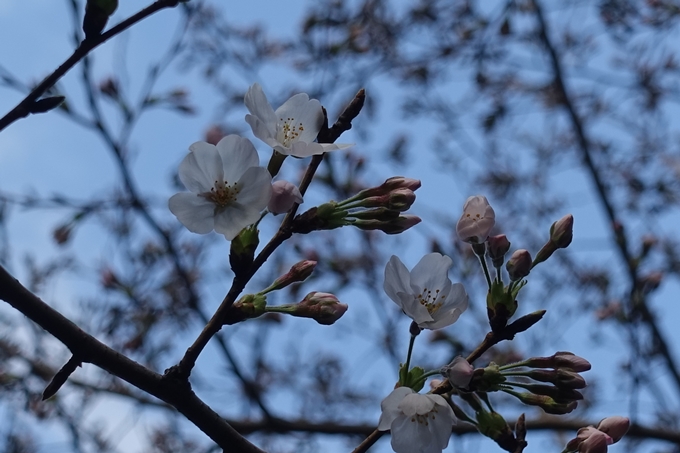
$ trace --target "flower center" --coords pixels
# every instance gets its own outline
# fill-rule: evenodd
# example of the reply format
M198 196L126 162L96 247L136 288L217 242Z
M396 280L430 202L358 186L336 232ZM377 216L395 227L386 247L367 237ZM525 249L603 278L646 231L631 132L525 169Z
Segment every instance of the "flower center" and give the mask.
M236 183L229 185L227 181L215 181L214 185L209 192L198 194L220 207L225 207L236 201L238 193L240 192L240 188L238 188Z
M299 122L296 123L295 118L289 117L285 119L280 118L277 124L277 141L287 147L298 140L300 135L304 130L303 123Z
M430 413L424 414L415 414L415 415L411 417L411 422L416 422L423 425L428 426L429 424L429 420L435 420L435 414L437 413L437 409L435 406Z
M441 293L439 289L433 291L426 288L424 288L422 292L415 297L421 305L425 306L429 313L431 314L435 312L443 305L447 295Z
M471 220L476 223L484 218L482 215L483 214L478 213L470 214L472 213L467 213L466 216L467 219Z

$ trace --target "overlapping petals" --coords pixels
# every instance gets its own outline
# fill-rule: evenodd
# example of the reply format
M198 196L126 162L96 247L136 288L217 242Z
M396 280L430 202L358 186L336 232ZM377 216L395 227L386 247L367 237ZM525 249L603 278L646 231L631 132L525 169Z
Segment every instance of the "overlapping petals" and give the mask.
M451 428L456 422L453 411L444 398L439 395L427 394L419 394L407 387L399 387L390 393L381 403L382 412L379 423L378 430L391 430L391 443L393 450L397 453L440 453L448 444L451 433Z
M451 259L438 253L432 253L424 256L410 273L398 257L392 255L386 267L385 274L384 289L388 296L410 317L423 329L438 329L453 324L468 307L468 297L462 283L453 284L448 277L448 271L452 264Z
M250 87L245 96L245 104L250 113L246 115L245 119L251 127L254 135L280 153L300 157L306 157L353 146L349 144L322 144L314 142L323 124L324 116L321 104L317 99L309 99L308 94L302 93L295 95L289 99L275 111L269 103L260 85L256 83Z
M190 192L178 193L169 199L169 209L190 231L204 235L214 230L231 240L245 227L257 221L261 212L270 200L272 191L271 177L266 169L259 166L259 159L255 149L249 140L235 135L229 135L221 140L216 146L205 142L197 142L190 146L190 152L180 164L179 178Z

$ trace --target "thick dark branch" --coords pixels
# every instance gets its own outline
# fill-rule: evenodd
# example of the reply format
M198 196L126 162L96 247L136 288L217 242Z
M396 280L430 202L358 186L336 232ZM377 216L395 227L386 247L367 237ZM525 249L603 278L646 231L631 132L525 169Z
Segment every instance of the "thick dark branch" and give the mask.
M28 116L32 111L35 102L63 76L92 50L136 23L155 13L163 9L176 6L179 2L178 0L157 0L157 1L115 26L106 32L94 38L83 40L70 57L51 74L46 78L25 97L22 101L9 112L4 117L0 118L0 131L1 131L18 119Z
M639 288L639 279L636 265L628 245L624 230L617 218L610 194L599 169L592 158L592 148L584 128L582 120L578 114L572 101L565 84L562 66L557 52L547 33L546 21L539 2L535 0L533 2L538 24L538 34L549 55L554 77L554 83L560 95L562 103L568 115L577 138L584 164L595 185L598 197L607 215L617 248L626 266L631 284L631 310L639 314L650 330L655 343L678 389L680 390L680 372L668 344L659 327L655 317L650 310L645 298Z
M0 265L0 298L32 320L67 346L78 359L85 363L91 363L124 380L136 387L170 404L191 421L221 447L229 451L249 453L264 453L244 438L222 418L196 396L187 382L165 378L103 344L45 303L25 288Z

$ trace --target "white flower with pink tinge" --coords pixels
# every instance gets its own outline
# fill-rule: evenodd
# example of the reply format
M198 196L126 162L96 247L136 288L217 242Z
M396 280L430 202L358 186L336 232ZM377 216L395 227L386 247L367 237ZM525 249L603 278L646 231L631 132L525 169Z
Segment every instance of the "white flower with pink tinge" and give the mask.
M473 244L482 243L486 241L491 230L495 224L495 213L485 196L478 195L469 197L466 201L463 208L463 213L458 222L456 228L458 236L462 240Z
M324 120L324 116L321 104L318 100L309 98L305 93L296 94L290 98L275 111L269 103L260 85L255 83L248 90L245 96L245 104L250 113L245 116L246 121L251 127L254 135L280 153L302 158L352 146L352 144L322 144L314 142L320 130Z
M398 257L392 255L386 267L385 274L384 289L388 296L422 329L439 329L453 324L468 307L468 297L462 283L453 284L448 277L448 271L452 264L451 259L438 253L431 253L424 256L410 273Z
M430 394L419 394L407 387L399 387L391 392L381 403L382 412L378 427L380 431L391 430L391 443L393 450L397 453L441 453L448 445L452 427L456 422L453 410L442 396Z
M190 146L190 152L181 163L179 169L179 178L190 192L182 192L171 197L168 204L170 210L186 228L195 233L206 234L213 230L224 235L227 240L231 240L238 235L241 230L259 219L261 211L267 206L272 194L271 177L267 169L260 167L257 152L249 140L235 135L229 135L214 145L204 142L197 142Z

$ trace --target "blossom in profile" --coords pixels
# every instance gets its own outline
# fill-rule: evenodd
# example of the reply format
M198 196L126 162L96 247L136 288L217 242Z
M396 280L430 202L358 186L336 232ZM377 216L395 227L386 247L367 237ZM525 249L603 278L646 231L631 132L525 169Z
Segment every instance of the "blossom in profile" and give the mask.
M462 283L453 284L448 277L448 271L452 264L451 259L438 253L432 253L424 256L410 273L398 257L392 255L386 267L385 272L384 290L387 294L420 328L429 329L438 329L453 324L468 307L468 297Z
M285 180L280 180L272 183L272 195L268 205L268 210L272 213L276 215L287 212L292 208L295 203L300 204L304 201L301 193L297 186Z
M483 243L487 239L489 234L495 223L495 213L485 196L478 195L469 197L466 201L463 208L463 213L458 222L456 228L457 234L461 240L474 244Z
M232 240L242 229L258 220L261 212L268 204L272 192L271 177L267 169L259 166L259 158L253 145L248 139L229 134L214 145L204 142L197 142L190 146L190 152L181 163L179 169L179 178L189 191L176 194L169 199L169 209L187 229L195 233L206 234L213 230L224 235L227 240Z
M382 431L391 430L391 443L393 450L397 453L439 453L448 446L452 426L457 422L452 409L442 396L431 394L419 394L407 387L399 387L391 392L381 403L382 412L378 427Z
M310 99L306 93L297 94L289 99L275 111L269 103L260 85L255 83L248 90L245 96L245 104L250 113L245 116L246 121L251 127L254 135L280 153L297 157L306 157L353 146L349 144L322 144L314 142L320 130L324 120L324 116L321 104L317 99Z

